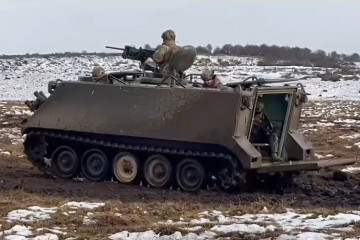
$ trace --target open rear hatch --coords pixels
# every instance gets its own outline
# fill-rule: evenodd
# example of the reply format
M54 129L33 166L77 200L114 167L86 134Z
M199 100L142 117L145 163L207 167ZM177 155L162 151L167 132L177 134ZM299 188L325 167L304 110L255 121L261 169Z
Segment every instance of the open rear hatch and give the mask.
M300 117L301 107L300 105L295 104L294 94L296 90L294 88L284 87L280 89L275 87L271 88L259 88L256 95L255 101L255 107L260 102L264 104L263 111L272 126L272 134L275 134L278 140L275 144L268 141L251 141L253 145L262 155L262 161L260 166L254 166L254 170L260 173L271 172L306 171L318 170L322 168L329 167L354 164L357 158L344 158L320 160L314 159L314 150L311 142L307 140L305 136L298 129L298 121ZM282 158L278 161L273 161L271 157L271 144L276 147L277 154ZM255 110L252 113L252 119L255 119ZM248 137L250 140L252 132L250 130Z

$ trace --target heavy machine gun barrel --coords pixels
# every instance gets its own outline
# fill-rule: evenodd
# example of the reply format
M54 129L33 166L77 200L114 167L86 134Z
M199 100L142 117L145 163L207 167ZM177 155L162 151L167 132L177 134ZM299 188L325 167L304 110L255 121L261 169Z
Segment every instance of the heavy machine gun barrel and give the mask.
M145 70L154 70L154 67L151 66L145 63L145 61L149 58L153 59L153 55L155 52L155 50L147 49L142 49L141 47L138 49L134 47L126 45L125 44L125 48L120 48L116 47L106 46L106 48L112 49L119 50L123 51L122 56L125 59L129 59L133 60L140 61L141 65L141 68Z
M135 60L142 62L142 63L146 61L147 58L153 58L153 54L155 53L155 50L149 49L143 49L140 47L139 49L131 46L125 45L125 48L120 48L116 47L106 46L106 48L112 49L119 50L123 51L122 56L124 58Z
M116 47L106 46L106 48L118 50L120 50L124 51L125 49L124 48L120 48Z

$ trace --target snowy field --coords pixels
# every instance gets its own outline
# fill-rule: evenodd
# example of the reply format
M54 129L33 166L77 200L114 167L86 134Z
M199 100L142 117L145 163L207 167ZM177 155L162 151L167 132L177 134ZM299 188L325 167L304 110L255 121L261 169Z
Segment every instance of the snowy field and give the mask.
M215 210L211 211L199 212L197 218L187 220L182 218L178 219L169 219L165 222L154 222L152 227L173 228L178 230L171 234L162 234L156 233L152 230L141 232L134 232L122 231L108 236L108 239L117 240L122 240L126 239L133 240L138 239L145 240L160 239L164 240L187 239L213 239L217 238L224 239L233 236L263 236L267 234L278 233L277 240L296 239L302 240L307 239L315 240L326 239L341 239L341 233L354 231L353 225L360 222L360 211L352 211L325 216L308 213L298 213L292 209L286 209L286 212L273 214L269 213L265 206L261 213L255 214L242 214L236 215ZM26 209L22 209L14 210L8 213L6 218L9 223L14 222L18 223L11 228L0 233L0 238L12 240L23 240L27 239L40 240L76 239L77 238L67 236L76 234L76 228L75 230L70 226L55 226L51 228L35 228L28 225L34 222L39 222L48 220L59 215L66 215L64 216L77 215L83 218L83 225L93 225L95 228L97 223L96 216L104 207L106 203L75 202L69 202L60 206L48 207L31 206ZM119 219L123 218L122 213L114 212L113 214ZM145 216L147 211L142 211ZM258 239L270 239L260 237ZM354 238L343 238L349 240Z
M1 85L0 86L0 100L19 100L34 99L33 91L40 90L47 94L47 83L51 80L77 80L79 76L90 76L93 66L100 65L107 71L126 71L139 69L139 62L116 57L83 56L85 57L43 58L13 59L0 59L0 66L2 69L0 76ZM215 57L198 56L195 64L186 73L199 73L206 68L211 68L218 74L223 83L231 81L238 81L246 77L254 75L258 77L262 77L271 79L276 78L302 78L306 77L308 79L299 81L305 86L307 91L311 94L310 99L317 100L358 100L360 96L360 81L356 80L360 75L343 76L343 80L338 82L322 81L316 75L325 73L326 68L289 66L283 67L268 66L264 67L256 66L259 59L248 57ZM337 69L327 69L331 72Z

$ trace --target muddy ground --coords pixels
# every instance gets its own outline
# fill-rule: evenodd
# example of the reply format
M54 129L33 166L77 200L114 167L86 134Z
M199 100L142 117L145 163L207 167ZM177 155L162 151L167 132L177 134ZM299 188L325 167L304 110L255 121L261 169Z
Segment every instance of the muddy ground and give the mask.
M328 214L340 211L353 210L360 210L360 175L355 172L346 174L335 169L312 173L305 173L295 177L293 184L285 189L281 188L264 186L251 191L231 193L204 190L193 194L172 190L158 190L137 186L126 186L115 182L91 183L80 180L62 180L52 178L40 172L29 163L23 155L20 133L18 127L20 121L29 114L23 104L19 102L1 102L0 107L1 128L0 137L0 208L0 228L7 229L17 223L6 221L7 214L12 210L21 209L31 206L56 206L71 201L106 202L106 206L98 210L95 215L97 221L96 226L83 224L83 218L86 212L71 216L66 216L59 214L52 218L41 223L41 227L52 226L64 226L66 221L67 236L59 235L60 239L75 237L79 239L102 239L106 236L123 230L134 231L144 231L155 222L181 218L190 219L202 211L215 209L221 211L233 211L239 213L257 213L265 207L271 212L283 212L287 208L297 209L301 212L307 212ZM360 123L360 107L358 102L339 102L326 101L307 103L302 120L302 129L314 144L318 158L347 157L360 156ZM158 226L155 230L162 232L172 232L177 229L162 228ZM117 218L114 213L122 214L123 218ZM40 223L32 223L33 227L40 227ZM346 234L351 236L357 233L351 232Z

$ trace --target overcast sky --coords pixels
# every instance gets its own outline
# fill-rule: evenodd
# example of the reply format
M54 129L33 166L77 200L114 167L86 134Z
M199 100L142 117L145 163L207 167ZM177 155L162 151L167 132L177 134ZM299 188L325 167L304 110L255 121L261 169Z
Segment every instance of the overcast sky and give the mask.
M111 45L121 47L126 44L140 47L147 43L153 46L161 43L161 33L165 30L171 28L176 32L178 45L191 45L196 46L210 43L214 46L221 46L227 43L244 45L249 44L262 44L307 47L313 50L322 49L328 52L335 50L339 53L347 53L360 52L360 1L342 0L335 1L327 0L309 0L305 1L285 0L274 1L270 0L248 0L96 0L0 0L0 54L47 53L71 51L106 52L105 45Z

